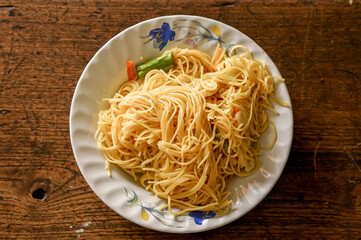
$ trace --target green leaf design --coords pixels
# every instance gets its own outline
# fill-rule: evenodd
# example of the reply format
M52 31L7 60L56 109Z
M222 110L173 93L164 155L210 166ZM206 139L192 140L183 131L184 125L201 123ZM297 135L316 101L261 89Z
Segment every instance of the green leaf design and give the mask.
M125 188L124 188L126 196L129 198L131 198L126 201L130 203L129 206L131 207L137 205L137 204L139 200L138 196L132 189L132 192L130 192Z
M142 44L147 44L149 42L153 40L151 38L149 39Z
M212 36L213 36L211 32L204 26L198 21L196 20L190 20L191 22L205 30L207 32ZM182 21L187 21L189 20L183 19L179 20Z
M151 38L149 35L144 35L146 36L138 36L143 39Z
M132 190L128 190L128 189L124 187L124 191L127 198L128 198L127 202L132 203L127 207L132 207L136 206L140 207L141 211L141 217L146 221L148 221L149 217L149 215L153 216L157 221L166 226L170 227L181 228L186 227L184 226L178 226L171 223L183 223L189 221L191 221L191 219L180 220L176 217L175 219L170 219L165 216L168 214L170 214L167 208L163 210L160 210L155 207L145 207L140 200L137 194Z

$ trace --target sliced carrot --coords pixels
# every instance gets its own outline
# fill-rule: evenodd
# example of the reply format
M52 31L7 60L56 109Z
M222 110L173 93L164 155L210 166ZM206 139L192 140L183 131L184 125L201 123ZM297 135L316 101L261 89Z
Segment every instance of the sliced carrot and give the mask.
M234 107L233 110L233 117L235 117L236 113L240 111L241 110L237 107Z
M128 61L127 64L127 69L128 77L129 81L133 80L135 78L134 65L134 61Z
M223 57L224 49L220 47L217 47L213 56L212 61L213 64L218 64L222 58Z

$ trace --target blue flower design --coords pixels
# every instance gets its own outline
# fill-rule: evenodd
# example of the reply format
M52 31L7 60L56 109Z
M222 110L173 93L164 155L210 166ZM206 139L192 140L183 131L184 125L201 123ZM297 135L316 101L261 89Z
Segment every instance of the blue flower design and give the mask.
M203 220L205 219L212 218L216 216L216 213L212 211L191 211L193 212L189 212L189 216L194 218L195 223L198 225L202 225Z
M170 25L166 22L164 22L161 28L156 28L150 31L149 34L149 35L153 41L153 45L155 48L159 48L160 51L167 45L168 41L173 41L175 38L175 32L171 30Z

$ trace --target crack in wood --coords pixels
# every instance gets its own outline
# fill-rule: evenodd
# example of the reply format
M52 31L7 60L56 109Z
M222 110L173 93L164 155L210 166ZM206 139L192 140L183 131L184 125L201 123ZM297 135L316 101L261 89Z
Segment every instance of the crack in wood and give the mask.
M1 10L4 11L9 11L8 14L8 16L15 16L15 10L19 7L12 5L4 5L0 6L0 12Z
M357 162L356 162L354 158L351 154L347 149L345 145L344 148L344 150L345 152L355 165L361 174L361 169Z
M236 1L231 1L233 2L226 2L218 4L214 4L210 6L212 7L234 7L236 3Z
M9 110L3 109L5 110L1 110L1 114L6 114L12 112Z
M11 5L2 5L1 7L0 5L0 10L11 10L15 8L17 8L17 6Z

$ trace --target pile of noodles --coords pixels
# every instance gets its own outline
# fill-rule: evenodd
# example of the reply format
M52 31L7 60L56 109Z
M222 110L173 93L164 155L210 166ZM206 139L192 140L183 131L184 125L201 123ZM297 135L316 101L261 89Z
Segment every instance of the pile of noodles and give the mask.
M168 201L167 207L172 214L181 214L186 211L215 211L220 214L227 213L231 202L227 187L233 175L247 176L255 172L261 166L258 158L260 149L259 138L265 131L269 123L274 126L267 116L265 109L275 112L267 98L270 97L280 104L288 105L274 98L273 89L275 79L263 63L253 58L251 53L242 46L236 46L246 53L235 56L232 49L229 58L223 53L218 60L198 50L172 48L175 66L167 72L160 70L151 70L144 79L138 79L125 83L112 98L106 99L109 103L109 108L99 113L98 129L95 136L99 147L106 157L108 170L110 163L114 163L131 175L143 185L145 189ZM276 130L274 136L271 148L276 140ZM171 212L174 207L181 210L176 212Z

